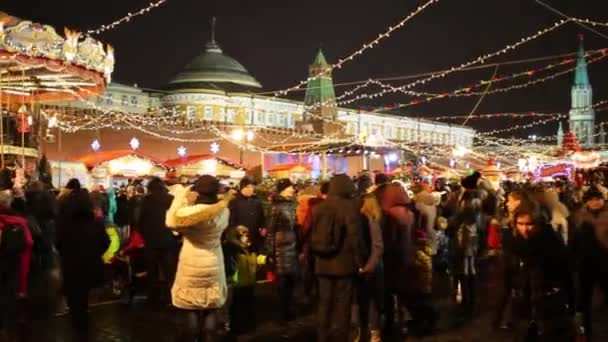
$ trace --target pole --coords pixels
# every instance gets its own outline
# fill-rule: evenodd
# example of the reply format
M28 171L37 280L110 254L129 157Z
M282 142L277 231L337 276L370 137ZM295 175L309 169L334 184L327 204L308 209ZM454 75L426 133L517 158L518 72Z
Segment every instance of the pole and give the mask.
M326 180L327 178L327 153L326 151L322 151L321 154L321 178L322 180Z
M0 160L1 168L4 169L4 127L3 122L4 118L3 113L4 108L2 100L1 73L0 76ZM8 104L7 107L8 109Z
M58 152L57 155L59 156L58 165L58 187L61 188L62 186L61 179L62 171L61 162L63 158L61 155L61 129L57 125L58 131L57 151Z

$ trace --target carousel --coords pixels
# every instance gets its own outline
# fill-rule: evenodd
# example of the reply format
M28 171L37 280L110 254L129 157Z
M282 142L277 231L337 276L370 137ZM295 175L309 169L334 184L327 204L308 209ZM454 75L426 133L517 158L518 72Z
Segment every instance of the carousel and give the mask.
M36 161L44 151L37 150L41 139L45 138L48 130L60 124L54 113L44 113L40 108L40 104L46 104L57 101L77 100L97 95L104 91L114 69L114 56L113 49L90 37L68 29L64 30L65 36L59 35L53 27L25 20L0 12L0 103L2 107L0 114L0 163L2 168L24 169L26 174L34 176Z

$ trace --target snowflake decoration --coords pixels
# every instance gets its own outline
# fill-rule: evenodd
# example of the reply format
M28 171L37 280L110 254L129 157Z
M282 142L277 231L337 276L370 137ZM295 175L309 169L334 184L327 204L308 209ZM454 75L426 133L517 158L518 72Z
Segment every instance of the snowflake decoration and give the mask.
M211 145L210 149L213 154L217 154L219 152L220 148L219 144L217 142L213 142Z
M131 139L129 144L132 149L135 150L139 148L140 144L139 140L135 137Z
M91 147L93 151L98 152L101 147L101 145L98 140L94 140L91 144Z
M182 145L177 148L177 154L182 158L186 156L187 152L187 148Z

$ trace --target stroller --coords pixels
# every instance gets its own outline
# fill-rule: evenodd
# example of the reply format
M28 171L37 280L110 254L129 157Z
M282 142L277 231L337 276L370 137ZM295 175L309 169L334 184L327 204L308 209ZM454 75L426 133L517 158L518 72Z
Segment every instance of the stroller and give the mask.
M144 254L144 241L141 235L137 230L133 230L130 235L128 244L121 249L111 260L110 264L113 270L112 281L112 291L117 297L121 297L128 292L128 305L132 304L133 300L138 292L145 288L147 275Z

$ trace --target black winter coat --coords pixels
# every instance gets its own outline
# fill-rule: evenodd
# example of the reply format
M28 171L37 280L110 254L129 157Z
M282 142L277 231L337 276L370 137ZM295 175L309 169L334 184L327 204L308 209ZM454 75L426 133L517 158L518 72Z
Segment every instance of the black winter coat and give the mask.
M57 224L57 248L60 254L65 287L68 292L76 288L89 289L99 284L103 279L103 265L102 256L108 247L110 242L105 230L103 221L95 219L92 204L86 190L75 190L61 199Z
M272 200L267 226L268 232L265 243L265 248L269 257L273 258L275 270L278 275L283 275L296 274L298 270L298 236L296 228L295 206L292 200L277 196Z
M542 225L539 230L526 240L519 236L515 236L509 230L503 237L503 247L504 283L503 294L514 292L519 293L529 300L530 306L530 313L541 313L543 305L547 304L545 301L555 288L561 289L568 300L571 308L573 308L573 295L572 272L570 265L569 254L559 235L548 225ZM537 319L533 315L530 319Z
M358 274L359 268L363 266L366 253L363 239L361 235L362 229L360 219L360 213L356 201L353 197L356 191L353 182L346 176L339 175L331 178L328 198L315 206L312 211L312 234L317 230L332 229L333 225L339 225L342 230L342 235L341 247L336 254L328 256L316 256L315 273L320 276L335 276L344 277Z
M171 205L174 197L169 194L165 193L154 193L144 196L141 201L139 211L138 228L142 235L145 244L145 248L150 249L172 249L177 248L178 244L176 239L165 225L166 212Z
M256 196L246 197L240 194L229 203L230 216L229 227L229 232L233 231L237 226L241 225L247 227L249 231L250 240L254 251L257 252L261 250L263 246L263 238L260 234L259 229L264 227L265 223L264 210L261 201Z

